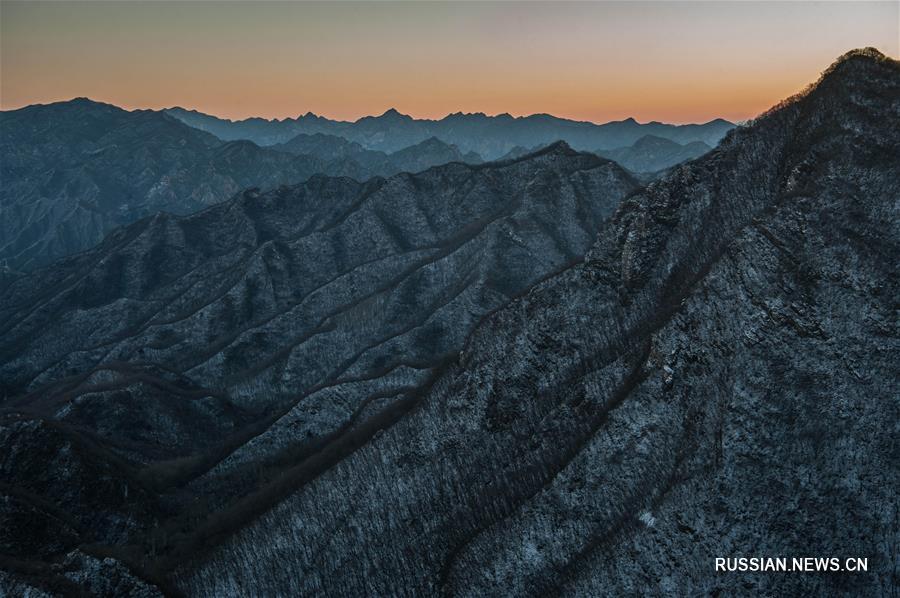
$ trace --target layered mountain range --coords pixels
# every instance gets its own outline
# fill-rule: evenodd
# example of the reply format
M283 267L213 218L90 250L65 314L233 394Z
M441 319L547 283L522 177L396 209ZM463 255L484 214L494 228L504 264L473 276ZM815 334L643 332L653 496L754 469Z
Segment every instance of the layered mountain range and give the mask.
M634 595L655 587L662 594L885 595L896 585L897 494L900 472L896 455L900 335L896 314L898 292L900 132L888 123L900 117L900 64L870 51L844 56L813 89L727 137L717 149L627 199L602 231L585 261L539 284L481 323L444 374L425 392L416 409L202 558L178 571L178 583L192 595L215 596L254 586L289 594ZM867 555L868 574L715 574L714 557L749 553L767 555Z
M464 155L457 149L432 138L392 155L364 149L343 139L319 135L305 140L302 135L277 148L262 148L247 139L225 142L158 111L130 111L82 99L0 113L0 265L13 270L27 270L96 245L110 230L161 210L184 215L225 200L244 188L257 187L265 189L303 181L315 174L347 176L361 181L405 171L413 172L452 161L481 162L479 155Z
M389 154L381 151L366 149L359 144L334 135L301 133L287 142L270 146L273 149L299 155L307 155L316 156L326 161L329 167L323 173L339 170L342 164L351 164L356 171L369 174L356 177L362 180L375 176L388 176L402 172L418 172L434 166L455 162L478 164L483 162L480 156L473 152L463 153L456 146L445 143L435 137L431 138Z
M636 595L888 595L897 584L897 436L900 333L897 320L900 202L900 63L868 48L842 56L813 86L724 137L716 148L645 186L614 162L557 143L522 157L479 165L458 163L364 182L321 176L266 192L247 191L190 216L158 214L112 232L95 248L11 280L0 293L0 467L5 481L0 487L0 585L12 594L185 595ZM715 573L714 559L748 555L867 557L868 573ZM302 138L295 143L331 143L335 140Z
M392 109L379 116L368 116L352 122L333 120L310 113L294 118L271 120L256 118L233 121L177 107L166 112L194 127L211 133L224 140L247 139L264 146L284 143L299 134L328 134L342 137L369 149L393 152L433 137L459 147L462 152L474 152L486 160L498 159L517 146L531 148L563 140L575 149L588 151L612 149L629 146L646 135L652 135L683 144L699 141L713 147L735 125L719 118L704 124L676 125L655 122L639 123L632 118L603 124L572 120L541 114L515 118L507 114L488 116L482 113L453 113L440 120L416 119Z
M615 161L631 171L637 173L652 173L662 171L686 161L694 159L706 153L712 149L709 145L701 141L695 141L683 145L667 139L651 135L647 135L639 139L633 144L629 146L610 150L595 150L597 154Z
M3 474L13 482L4 516L40 557L87 542L142 542L140 550L174 555L196 540L177 536L199 507L221 510L229 524L247 519L245 503L273 506L292 484L293 467L363 433L408 411L481 318L544 277L581 258L619 201L639 186L627 172L613 162L557 144L517 161L474 166L459 163L360 183L347 178L314 177L300 185L262 193L250 191L189 217L161 213L115 232L96 248L15 280L0 296L0 378L10 415L0 433L0 445L8 455ZM77 494L97 469L113 470L106 498ZM31 492L47 501L25 509ZM59 509L76 522L61 529ZM58 451L71 451L77 456L57 463ZM24 526L22 519L41 521L41 526Z

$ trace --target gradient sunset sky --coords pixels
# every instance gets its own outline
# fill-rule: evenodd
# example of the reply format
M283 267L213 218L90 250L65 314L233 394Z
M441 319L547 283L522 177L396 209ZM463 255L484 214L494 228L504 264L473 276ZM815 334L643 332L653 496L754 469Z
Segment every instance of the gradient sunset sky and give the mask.
M230 118L296 116L310 111L333 118L352 119L394 108L416 117L439 118L455 111L522 114L543 113L598 122L634 117L641 121L704 122L720 116L735 121L751 117L808 84L839 55L854 47L873 46L894 57L900 53L900 1L872 2L327 2L14 2L0 1L0 107L8 109L84 96L129 108L160 108L178 105Z

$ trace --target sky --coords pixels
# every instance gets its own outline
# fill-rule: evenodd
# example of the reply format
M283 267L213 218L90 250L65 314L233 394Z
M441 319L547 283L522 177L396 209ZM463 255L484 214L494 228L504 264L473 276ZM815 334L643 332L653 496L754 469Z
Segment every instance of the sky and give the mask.
M515 116L543 113L599 123L633 117L640 121L705 122L720 117L735 121L752 117L815 80L836 57L853 47L874 46L895 59L900 53L900 1L663 2L372 2L139 2L18 2L0 0L0 107L4 110L84 96L130 109L181 106L232 119L254 116L285 118L311 112L348 121L394 108L418 118L439 118L453 112L509 113Z

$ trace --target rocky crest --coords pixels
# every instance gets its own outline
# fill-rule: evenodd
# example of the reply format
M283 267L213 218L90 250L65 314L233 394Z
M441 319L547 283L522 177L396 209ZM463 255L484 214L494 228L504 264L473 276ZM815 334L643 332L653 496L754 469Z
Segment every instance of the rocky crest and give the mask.
M460 355L410 414L237 533L201 562L181 569L177 583L193 596L215 596L251 586L291 594L630 595L655 586L662 594L885 595L897 584L895 550L899 526L894 490L900 482L896 453L899 330L897 326L898 198L900 135L885 124L900 116L900 64L870 50L843 57L811 91L728 136L720 147L625 201L583 263L541 283L479 325ZM869 574L714 574L713 557L750 554L868 556Z

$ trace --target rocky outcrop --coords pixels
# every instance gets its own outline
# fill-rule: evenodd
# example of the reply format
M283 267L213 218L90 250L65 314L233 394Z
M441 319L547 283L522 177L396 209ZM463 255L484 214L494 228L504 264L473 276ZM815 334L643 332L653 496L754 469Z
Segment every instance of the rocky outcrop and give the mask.
M871 50L842 57L813 89L728 136L720 147L625 201L584 262L538 285L480 325L450 368L406 416L226 541L203 560L180 569L178 582L191 596L223 595L248 587L288 594L631 595L655 586L661 594L885 595L896 585L897 514L893 490L900 480L895 454L899 332L895 315L900 232L897 227L900 135L885 124L900 115L900 65ZM868 574L715 573L714 557L753 555L788 557L810 555L869 558Z

